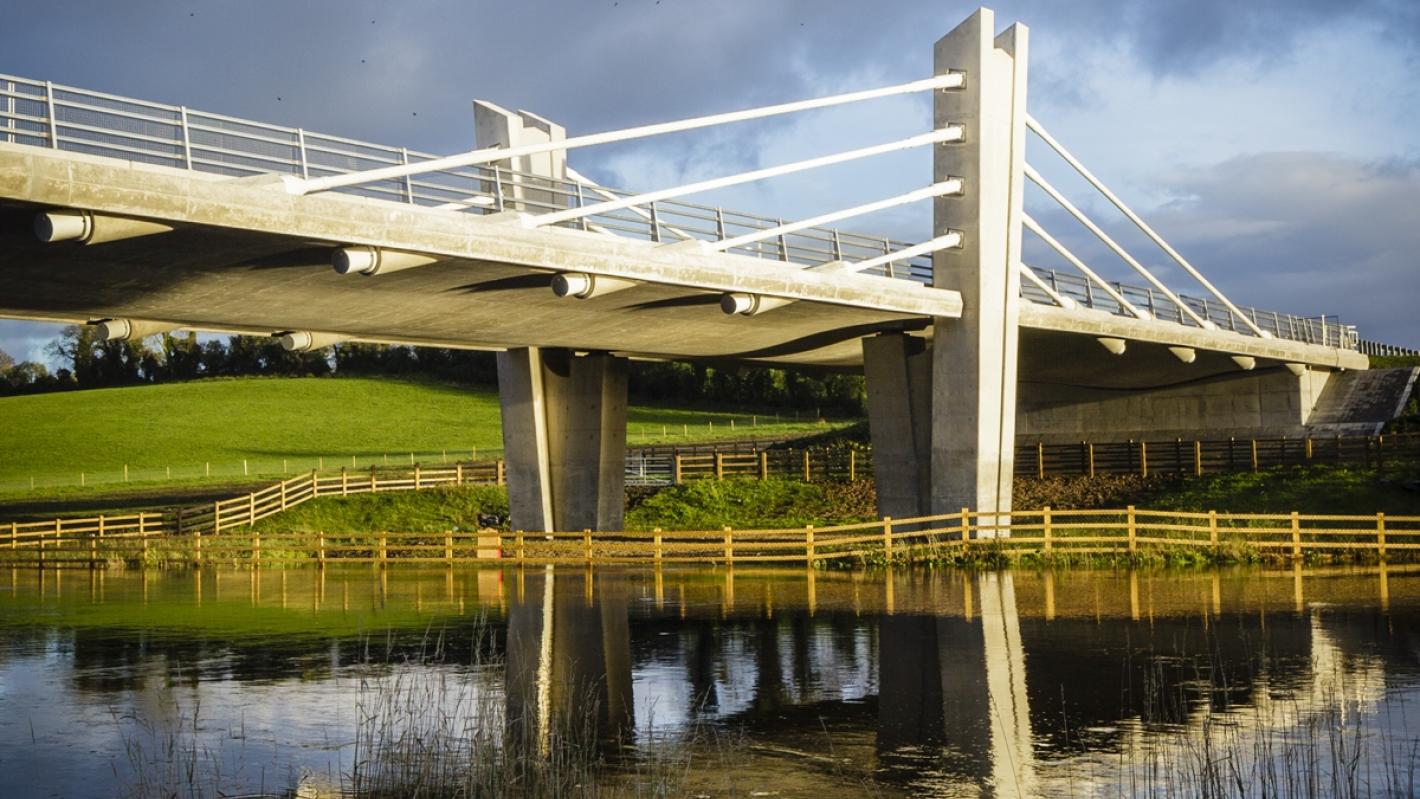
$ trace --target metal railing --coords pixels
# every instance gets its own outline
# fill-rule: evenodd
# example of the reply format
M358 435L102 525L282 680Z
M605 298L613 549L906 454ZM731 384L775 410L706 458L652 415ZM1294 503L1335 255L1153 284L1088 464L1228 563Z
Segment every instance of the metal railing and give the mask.
M1387 357L1413 357L1420 356L1420 350L1392 345L1374 341L1360 340L1357 347L1358 351L1365 355Z
M1238 309L1253 323L1276 338L1353 350L1359 349L1360 340L1355 326L1340 323L1334 316L1305 317L1248 307ZM1103 310L1122 317L1132 315L1124 306L1089 280L1081 276L1056 270L1025 266L1059 295L1070 298L1083 307ZM1193 326L1197 325L1173 301L1153 288L1110 281L1109 285L1129 303L1158 319ZM1178 296L1193 313L1227 331L1249 333L1236 314L1215 300L1179 294ZM1052 304L1051 300L1042 289L1023 281L1021 291L1023 297L1037 303Z
M283 174L308 180L434 160L439 156L320 133L0 74L0 141L239 177L260 174ZM332 190L370 198L475 214L515 211L545 213L581 208L634 193L582 182L531 175L489 163L337 188ZM742 238L786 224L783 219L669 198L569 220L559 225L661 243L691 238L714 242ZM1196 326L1200 318L1232 332L1247 333L1252 324L1278 338L1350 349L1359 346L1355 328L1332 320L1300 317L1252 308L1240 309L1246 320L1216 300L1179 296L1183 308L1158 288L1113 283L1120 295L1161 320ZM731 253L802 265L885 258L916 245L891 238L824 227L809 227L729 249ZM1033 269L1035 274L1081 305L1124 316L1132 315L1128 309L1083 277ZM932 284L930 253L880 263L863 273ZM1023 282L1022 296L1035 303L1055 304L1040 287Z

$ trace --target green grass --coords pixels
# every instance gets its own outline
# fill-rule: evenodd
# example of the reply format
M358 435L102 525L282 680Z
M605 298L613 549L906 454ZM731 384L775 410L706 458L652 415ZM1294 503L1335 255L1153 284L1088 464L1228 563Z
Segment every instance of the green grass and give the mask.
M760 481L746 480L713 481L705 480L660 490L632 507L626 514L626 527L630 530L716 530L726 526L738 529L781 529L858 522L876 518L870 483L807 483L779 480Z
M1415 468L1404 471L1397 470L1378 476L1374 470L1328 466L1312 467L1281 467L1253 473L1222 474L1189 479L1160 487L1142 497L1136 504L1150 509L1199 511L1216 510L1222 513L1282 513L1367 515L1383 512L1398 515L1420 514L1420 492L1403 488L1403 483L1416 479Z
M428 465L448 458L497 457L502 445L499 407L496 391L390 379L318 378L243 378L0 398L0 493L28 492L32 477L37 489L74 485L83 473L85 484L122 482L125 463L130 481L227 479L342 466L409 463L410 457ZM748 437L783 437L825 430L818 420L719 410L632 406L628 424L631 443L678 443Z
M505 488L493 486L466 486L422 491L363 494L345 498L328 497L310 501L285 512L258 522L256 528L263 532L359 532L370 531L415 532L469 531L481 529L480 515L493 515L505 520L508 513L508 500Z
M718 482L706 480L663 489L643 498L634 498L625 518L627 530L718 530L727 525L737 529L789 528L855 522L875 518L870 484L862 481L854 484L740 480ZM480 515L507 519L508 503L505 488L488 486L469 486L416 492L395 492L317 499L256 523L261 532L434 532L480 529Z

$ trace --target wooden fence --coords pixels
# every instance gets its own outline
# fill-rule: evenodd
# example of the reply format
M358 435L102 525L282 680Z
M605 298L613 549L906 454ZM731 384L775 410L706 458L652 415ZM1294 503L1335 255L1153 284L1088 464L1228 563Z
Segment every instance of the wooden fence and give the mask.
M1385 468L1388 463L1420 460L1420 434L1289 438L1189 440L1185 439L1147 440L1102 443L1028 444L1017 446L1015 474L1036 477L1110 474L1182 474L1199 476L1212 473L1250 471L1284 465L1339 464L1357 465L1366 468Z
M761 530L572 532L538 533L480 531L324 533L200 532L169 533L141 526L91 527L64 535L11 538L9 550L0 550L0 561L18 565L91 566L146 558L149 549L160 548L165 558L194 563L251 564L291 562L340 563L458 563L500 561L522 564L736 564L918 558L962 554L983 546L1006 553L1080 554L1099 553L1131 555L1157 548L1221 551L1243 549L1275 557L1299 559L1312 552L1350 552L1380 559L1420 550L1420 516L1279 514L1239 514L1148 510L1131 507L1121 510L1037 510L987 515L964 509L958 513L815 528Z

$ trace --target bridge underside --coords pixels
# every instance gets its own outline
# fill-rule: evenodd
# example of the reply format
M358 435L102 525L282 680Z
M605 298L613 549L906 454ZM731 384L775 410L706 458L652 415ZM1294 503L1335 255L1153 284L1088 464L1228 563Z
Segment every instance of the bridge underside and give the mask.
M342 276L331 271L330 254L337 242L191 224L163 234L94 245L38 242L32 231L34 214L54 206L0 200L0 316L79 323L110 318L157 320L185 328L262 335L294 330L322 331L365 341L497 350L515 347L548 346L653 359L702 359L861 370L863 337L890 330L932 336L930 318L844 305L798 302L754 318L727 316L719 310L719 293L651 282L616 294L582 301L555 297L550 288L554 272L494 261L448 258L420 268L378 277ZM1292 342L1211 342L1216 348L1232 343L1234 350L1206 349L1209 338L1244 338L1163 323L1150 326L1177 329L1149 332L1157 341L1131 340L1124 356L1110 355L1094 339L1102 334L1125 335L1133 322L1101 312L1042 309L1022 313L1021 370L1023 386L1044 383L1114 390L1154 388L1239 372L1230 352L1258 351L1258 369L1301 361L1323 368L1365 368L1365 357ZM1184 365L1168 352L1168 346L1199 345L1197 361Z

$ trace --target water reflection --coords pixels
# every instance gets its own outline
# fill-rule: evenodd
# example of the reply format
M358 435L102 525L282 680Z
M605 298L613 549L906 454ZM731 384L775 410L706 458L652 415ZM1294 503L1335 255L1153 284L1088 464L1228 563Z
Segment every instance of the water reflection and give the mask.
M1091 571L963 574L943 571L839 572L784 570L593 571L582 569L358 569L172 572L11 572L0 586L0 781L21 795L109 795L130 773L133 741L187 727L247 790L294 785L316 773L333 785L353 765L358 705L374 674L425 680L451 675L475 691L492 692L521 739L542 748L561 725L587 724L618 763L706 725L743 735L729 775L723 757L690 778L696 790L714 794L724 787L845 795L957 795L1136 794L1224 724L1233 756L1350 724L1401 752L1417 745L1411 699L1420 698L1420 573L1413 568L1157 573Z

